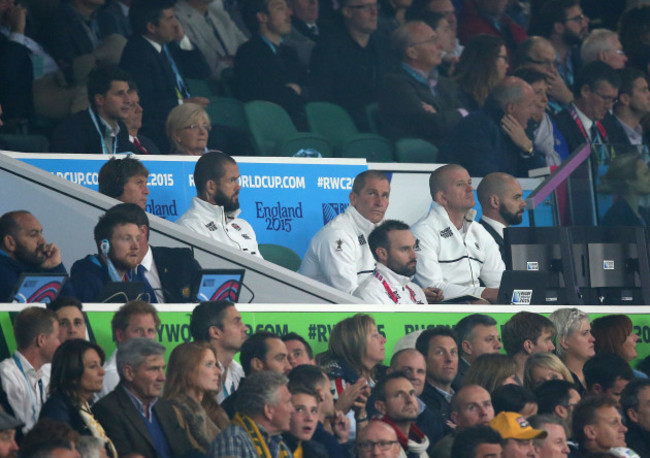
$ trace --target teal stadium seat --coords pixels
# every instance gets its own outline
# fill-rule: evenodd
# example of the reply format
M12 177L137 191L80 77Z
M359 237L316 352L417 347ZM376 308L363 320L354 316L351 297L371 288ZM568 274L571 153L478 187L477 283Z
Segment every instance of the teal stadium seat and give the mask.
M280 245L272 244L260 244L259 247L260 253L264 259L268 261L286 268L295 272L297 272L301 263L301 259L299 255L291 249Z

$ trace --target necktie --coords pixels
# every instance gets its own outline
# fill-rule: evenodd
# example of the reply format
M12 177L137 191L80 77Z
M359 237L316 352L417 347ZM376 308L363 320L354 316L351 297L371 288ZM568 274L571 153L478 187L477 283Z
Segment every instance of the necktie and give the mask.
M596 122L594 122L591 127L590 130L591 144L597 143L602 143L602 139L601 139L598 127Z
M137 137L133 137L133 143L134 145L138 150L141 154L149 154L149 153L142 145L139 141Z
M211 28L217 40L222 48L223 51L221 55L224 56L228 56L229 54L228 50L225 44L225 43L220 35L216 26L209 15L210 14L206 14L205 18L207 23Z
M177 67L175 62L170 53L166 45L162 46L162 51L171 67L176 79L176 87L177 95L179 99L189 98L190 94Z
M151 286L146 278L145 274L146 270L143 265L138 265L137 269L137 273L132 281L137 281L145 283L145 293L148 297L148 303L158 303L157 298L155 292Z
M603 142L596 122L594 122L590 129L591 142L593 146L597 151L598 159L600 164L607 164L609 161L609 153L606 146Z

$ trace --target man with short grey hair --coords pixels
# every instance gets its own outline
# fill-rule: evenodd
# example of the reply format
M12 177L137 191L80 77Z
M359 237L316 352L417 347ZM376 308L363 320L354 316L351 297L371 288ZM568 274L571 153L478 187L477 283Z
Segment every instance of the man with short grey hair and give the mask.
M191 451L192 447L183 429L178 426L177 417L170 403L160 398L165 380L165 347L151 339L143 338L133 338L120 345L117 352L117 367L120 378L120 382L116 388L93 407L94 416L103 426L106 433L112 441L119 455L138 454L145 456L171 457L182 456Z
M553 415L548 414L544 415L534 415L528 419L532 427L539 430L543 430L547 432L547 436L543 438L538 438L533 440L533 447L540 458L563 458L567 457L570 451L567 441L566 426L563 420Z
M226 456L234 456L242 458L256 458L260 456L292 456L291 451L283 441L281 434L289 430L291 415L294 411L290 393L287 387L288 379L285 375L270 371L261 371L249 375L239 389L240 395L237 400L235 407L237 412L228 428L219 434L211 446L208 456L216 458Z
M581 56L584 65L594 61L601 61L607 64L614 69L618 70L624 68L627 61L627 59L617 33L607 29L593 29L583 42L581 49Z

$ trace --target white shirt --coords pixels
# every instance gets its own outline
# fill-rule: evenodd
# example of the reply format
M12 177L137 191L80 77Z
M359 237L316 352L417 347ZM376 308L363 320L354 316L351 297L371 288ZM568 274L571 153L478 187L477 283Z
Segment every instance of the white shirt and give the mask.
M212 204L197 197L193 197L190 208L178 219L177 223L214 240L255 256L262 258L257 244L255 232L248 222L237 217L241 213L240 209L226 214L222 206Z
M573 105L574 107L577 115L584 128L589 139L592 140L591 137L591 129L594 122L574 104Z
M37 371L20 352L16 351L13 356L0 362L0 380L7 395L8 401L14 412L16 418L24 422L23 432L30 430L37 421L42 407L48 396L51 366L48 362ZM40 379L43 387L38 387ZM14 357L18 360L20 368Z
M421 287L412 282L412 277L400 275L381 263L377 263L375 272L364 280L354 292L353 294L370 304L427 304L425 295Z
M465 216L463 227L460 231L451 221L445 208L435 202L428 214L412 226L411 231L418 241L419 252L417 269L415 280L422 287L436 287L442 289L445 298L450 299L469 294L480 297L485 288L480 285L480 279L489 288L499 288L502 273L505 269L498 247L493 237L478 223L473 220L477 212L471 208Z
M313 238L300 266L299 273L350 294L358 287L359 283L373 272L376 264L367 242L369 235L376 226L360 214L351 204L342 215L340 214L317 232Z
M504 230L506 226L500 222L499 222L484 215L483 216L482 214L481 219L491 227L503 238L504 236Z
M150 245L147 252L145 256L142 260L140 264L145 268L145 277L151 287L155 292L158 303L165 303L163 289L155 263L153 258L153 254Z
M103 387L101 391L96 395L96 400L98 400L105 396L115 389L119 382L120 381L118 371L117 372L116 360L117 348L109 359L105 362L103 367L105 371L105 374L103 380Z
M217 402L220 404L239 387L240 381L245 375L242 367L236 360L232 360L226 373L225 378L223 378L224 368L221 362L218 363L222 373L222 386L217 396Z

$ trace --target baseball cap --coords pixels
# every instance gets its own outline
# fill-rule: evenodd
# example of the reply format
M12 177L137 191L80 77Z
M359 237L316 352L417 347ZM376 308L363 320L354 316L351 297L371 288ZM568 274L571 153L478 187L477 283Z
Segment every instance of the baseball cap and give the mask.
M503 439L511 439L526 440L538 438L544 438L547 436L547 432L543 430L534 429L520 413L516 412L501 412L490 421L489 426L500 434Z
M0 409L0 431L3 431L20 427L24 425L21 421L9 415L5 412Z

